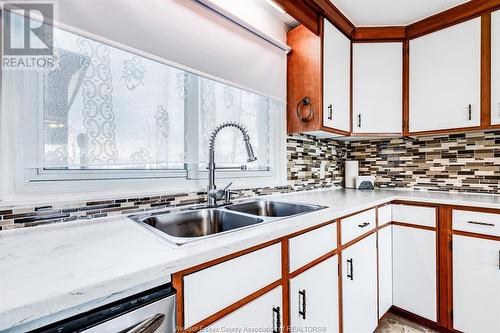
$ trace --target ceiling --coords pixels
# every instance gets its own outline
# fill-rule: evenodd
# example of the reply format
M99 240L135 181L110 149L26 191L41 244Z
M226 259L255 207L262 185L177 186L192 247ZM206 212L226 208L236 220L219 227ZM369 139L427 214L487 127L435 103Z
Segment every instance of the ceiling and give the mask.
M407 25L455 6L468 1L462 0L329 0L356 26L390 26Z

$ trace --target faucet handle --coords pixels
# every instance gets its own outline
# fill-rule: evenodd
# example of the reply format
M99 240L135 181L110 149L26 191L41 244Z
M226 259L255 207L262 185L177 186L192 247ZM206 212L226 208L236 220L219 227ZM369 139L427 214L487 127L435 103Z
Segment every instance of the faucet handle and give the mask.
M222 190L222 191L226 191L233 183L234 182L229 182Z
M226 204L230 204L231 202L232 196L233 194L235 195L239 193L229 190L225 190L224 193L224 203Z

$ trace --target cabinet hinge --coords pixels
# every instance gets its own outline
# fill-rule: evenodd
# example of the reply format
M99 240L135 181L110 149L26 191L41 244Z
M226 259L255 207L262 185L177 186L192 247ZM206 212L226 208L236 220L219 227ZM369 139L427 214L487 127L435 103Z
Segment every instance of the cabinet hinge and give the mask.
M449 242L449 250L452 250L453 248L453 244L451 239Z
M454 315L453 310L451 310L450 313L451 320L453 321L454 317L453 319Z

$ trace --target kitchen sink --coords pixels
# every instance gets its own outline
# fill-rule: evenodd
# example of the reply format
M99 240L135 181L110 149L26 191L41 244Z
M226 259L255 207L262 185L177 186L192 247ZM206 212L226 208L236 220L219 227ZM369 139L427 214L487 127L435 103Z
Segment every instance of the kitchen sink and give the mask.
M234 204L225 208L229 210L258 216L275 217L287 217L299 214L310 212L324 208L325 207L314 205L301 204L281 202L262 200L253 201L244 203Z
M167 212L132 216L131 218L156 234L160 237L180 246L184 244L226 233L251 227L258 224L276 221L287 217L310 212L321 209L326 207L314 205L280 202L263 200L252 201L229 205L222 208L203 208L173 213Z
M188 211L183 212L150 216L141 221L170 236L178 238L194 238L207 236L217 234L263 222L264 220L260 218L233 213L222 209L202 209L198 210Z

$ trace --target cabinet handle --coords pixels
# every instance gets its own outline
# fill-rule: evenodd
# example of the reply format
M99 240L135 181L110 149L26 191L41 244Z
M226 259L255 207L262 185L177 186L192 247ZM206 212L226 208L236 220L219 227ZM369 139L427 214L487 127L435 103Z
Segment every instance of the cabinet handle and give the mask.
M468 106L468 120L471 121L472 119L472 108L470 103Z
M302 290L298 292L299 294L299 316L302 316L303 319L306 319L306 290ZM301 303L301 297L302 299L302 306Z
M328 107L328 120L332 120L333 118L333 108L332 104L329 104Z
M361 228L363 228L371 224L367 222L366 222L362 224L357 225Z
M357 127L361 128L361 114L358 114L357 119L358 117L358 122Z
M280 333L281 329L281 322L280 307L273 307L273 333Z
M495 224L483 222L475 221L467 221L467 223L472 224L484 226L489 226L494 227L495 225Z
M353 279L353 260L352 258L347 260L348 265L347 274L347 278L351 279L352 281Z

